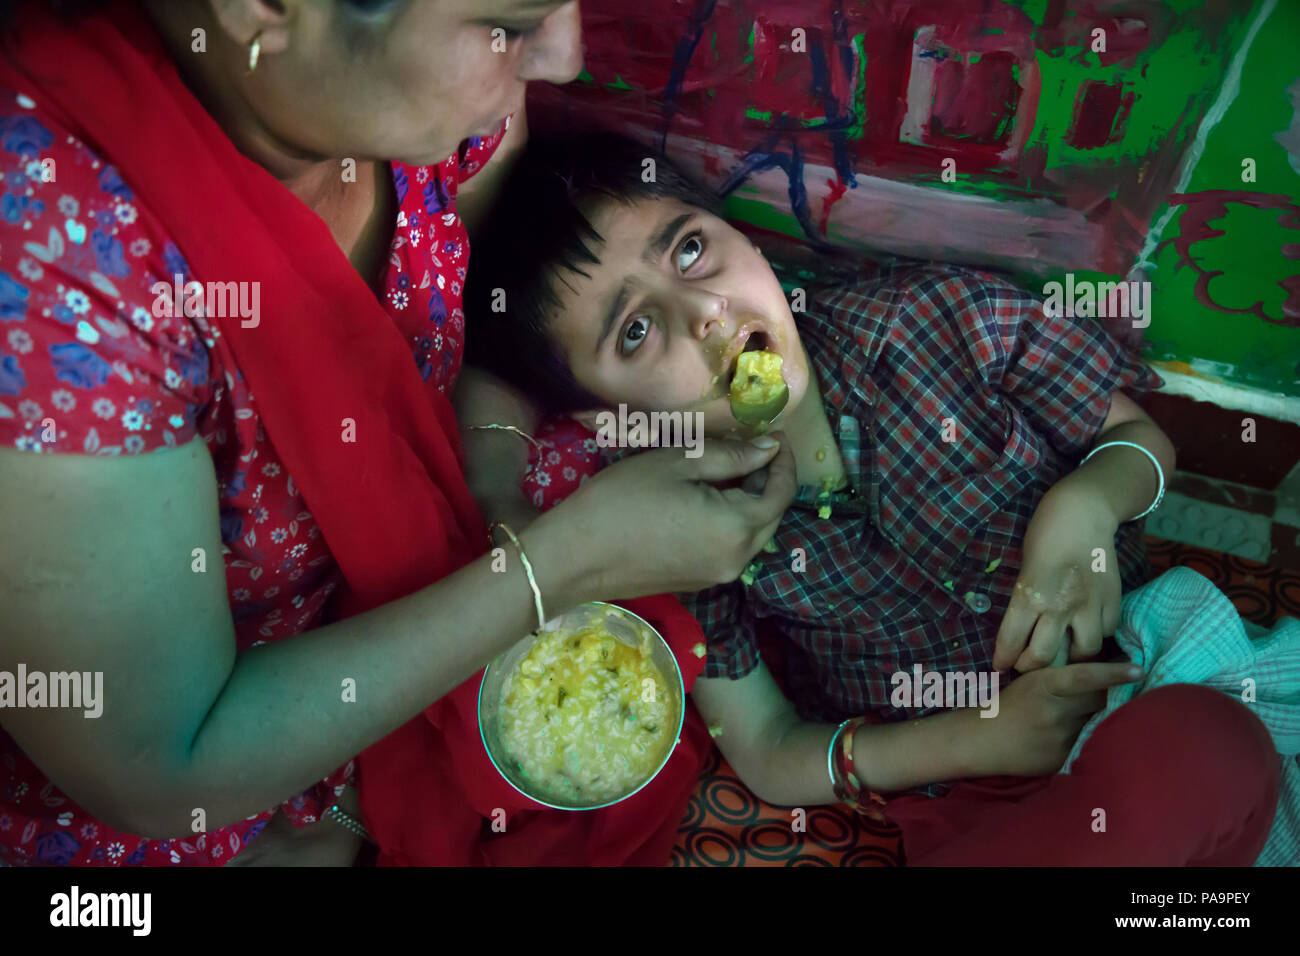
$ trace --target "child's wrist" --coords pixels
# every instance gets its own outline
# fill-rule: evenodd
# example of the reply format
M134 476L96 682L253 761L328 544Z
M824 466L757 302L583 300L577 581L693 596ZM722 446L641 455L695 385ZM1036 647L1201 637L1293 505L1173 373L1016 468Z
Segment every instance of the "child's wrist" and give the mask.
M857 774L864 784L874 790L890 792L947 780L986 775L995 773L995 740L986 725L994 722L979 719L977 709L956 709L899 723L861 726L854 737L854 757Z
M1005 729L997 727L997 720L982 717L983 710L976 708L958 710L961 731L954 761L959 771L958 777L973 777L999 774L1003 772L999 764L999 734L1005 734Z
M1075 471L1064 477L1045 494L1043 501L1059 502L1074 513L1089 516L1091 523L1113 534L1124 520L1124 516L1121 512L1125 503L1115 501L1104 483L1093 479L1087 472Z

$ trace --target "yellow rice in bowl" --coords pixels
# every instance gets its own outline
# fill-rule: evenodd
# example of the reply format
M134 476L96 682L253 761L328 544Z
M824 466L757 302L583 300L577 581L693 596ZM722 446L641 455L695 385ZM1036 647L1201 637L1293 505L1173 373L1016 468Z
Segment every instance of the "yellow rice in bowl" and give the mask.
M678 718L674 693L651 656L652 633L641 633L635 647L618 639L598 621L573 630L543 631L503 685L500 730L502 746L531 787L560 801L591 805L616 800L634 789L658 769L675 740Z

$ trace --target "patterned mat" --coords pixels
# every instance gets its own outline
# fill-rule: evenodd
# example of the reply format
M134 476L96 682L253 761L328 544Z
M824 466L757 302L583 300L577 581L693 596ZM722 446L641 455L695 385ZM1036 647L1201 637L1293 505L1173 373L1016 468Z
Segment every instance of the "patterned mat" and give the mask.
M763 803L747 789L715 748L682 822L670 864L674 866L900 866L904 860L897 828L877 824L834 806L807 808L805 832L794 832L792 811ZM1300 568L1278 568L1203 548L1147 537L1147 545L1156 575L1174 566L1186 566L1205 576L1230 597L1243 618L1267 626L1283 616L1300 617Z

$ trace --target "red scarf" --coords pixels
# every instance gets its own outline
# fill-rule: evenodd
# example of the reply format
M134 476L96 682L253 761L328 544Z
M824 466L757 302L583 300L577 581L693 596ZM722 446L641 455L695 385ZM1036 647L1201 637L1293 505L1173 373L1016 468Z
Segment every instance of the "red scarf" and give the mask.
M217 320L257 401L265 428L316 519L346 581L338 605L343 616L362 612L425 587L486 551L485 526L464 481L457 427L449 401L421 380L409 347L374 295L338 248L325 223L272 176L242 155L184 85L153 26L131 3L117 0L102 13L63 25L34 2L21 8L0 67L0 79L37 100L41 109L105 157L161 221L199 279L260 282L262 320L256 328L243 329L238 318ZM476 724L477 675L360 756L360 789L364 821L381 847L381 864L664 864L710 741L697 715L690 709L680 746L659 777L633 799L603 811L565 813L548 810L519 795L500 778L483 751ZM698 625L673 598L658 597L627 604L659 627L674 647L688 688L703 666L690 650L701 639ZM340 441L344 418L355 422L355 444ZM491 832L497 809L507 813L504 834ZM456 640L454 627L438 638ZM502 584L525 588L522 578Z

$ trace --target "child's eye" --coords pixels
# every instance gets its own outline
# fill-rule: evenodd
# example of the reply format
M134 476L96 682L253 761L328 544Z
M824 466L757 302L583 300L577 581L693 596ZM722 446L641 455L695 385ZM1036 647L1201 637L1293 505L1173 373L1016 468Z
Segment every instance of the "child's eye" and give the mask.
M677 258L678 268L684 271L690 268L704 251L704 243L700 234L696 233L686 238L678 249ZM689 257L689 261L683 263L683 257Z
M517 26L513 27L500 24L491 28L494 30L501 29L509 41L532 34L538 29L538 24L533 24L521 27Z
M636 350L648 334L650 327L649 320L641 316L637 316L629 324L625 330L621 344L621 353L627 355Z

